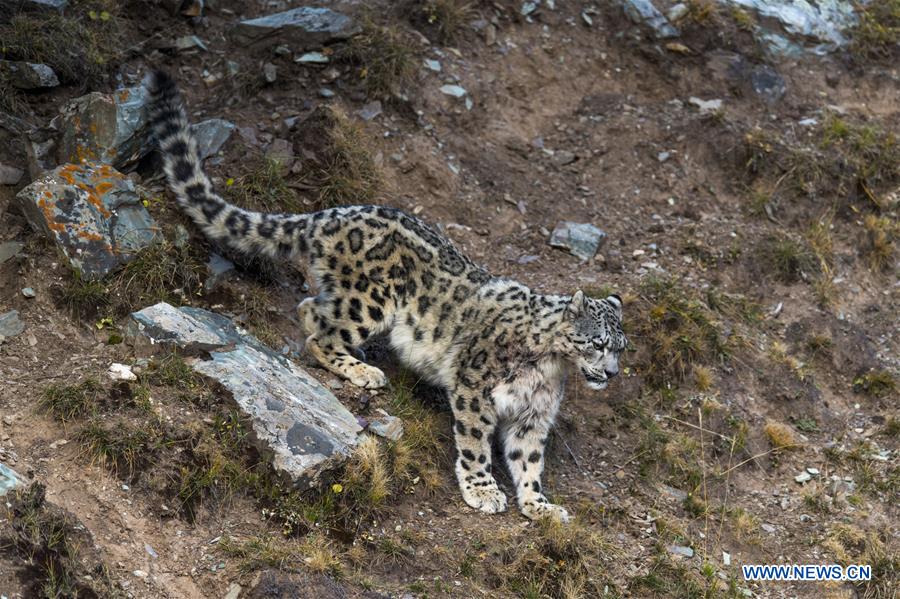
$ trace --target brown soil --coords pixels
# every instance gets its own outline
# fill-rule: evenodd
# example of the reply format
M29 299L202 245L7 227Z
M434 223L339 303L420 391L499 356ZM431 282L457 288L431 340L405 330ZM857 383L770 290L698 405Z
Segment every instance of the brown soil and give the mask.
M878 397L861 392L858 379L873 368L898 373L900 304L896 259L884 273L870 271L864 256L864 215L873 209L862 200L832 221L834 302L822 308L810 277L788 284L771 277L753 250L770 233L802 234L829 204L798 197L804 218L778 222L748 211L754 181L742 166L744 134L755 127L803 133L798 121L837 105L852 118L898 130L896 68L847 63L841 55L785 61L775 66L787 82L787 96L771 105L717 69L717 51L757 55L753 41L730 23L690 27L682 39L691 54L673 53L632 27L617 8L602 9L586 27L577 7L560 1L529 24L503 3L473 3L471 19L498 17L497 43L490 45L467 24L452 49L415 39L420 56L441 60L441 75L418 67L406 100L384 101L384 114L364 124L387 187L379 203L397 206L436 224L474 260L547 293L611 287L626 297L626 322L653 306L641 283L651 276L674 276L683 288L704 298L708 290L741 295L759 304L763 317L749 324L725 315L717 320L745 339L729 358L709 361L713 385L702 391L690 374L681 385L658 391L646 384L646 348L638 335L623 365L632 367L602 394L573 379L552 444L544 487L611 546L591 578L604 582L612 596L731 596L728 579L762 597L891 597L900 592L896 557L900 551L896 419L900 413L896 389ZM278 523L263 520L256 500L240 492L202 502L193 521L172 510L171 499L149 482L154 464L132 484L90 459L69 429L36 407L47 385L104 377L109 363L135 360L128 345L107 345L108 331L72 317L56 300L69 271L60 256L32 232L17 213L8 210L0 224L0 240L24 240L26 251L0 267L0 312L17 309L27 330L0 346L0 461L47 487L47 500L78 520L121 590L133 597L223 597L234 582L255 596L535 596L500 582L497 572L510 564L489 540L525 541L537 528L515 511L488 517L465 507L454 485L449 456L443 459L442 486L430 493L414 485L356 535L364 557L345 560L344 578L336 582L299 564L241 570L241 562L218 549L219 539L280 535ZM152 64L176 74L194 119L220 117L255 129L258 139L292 137L284 118L307 115L320 103L338 104L351 118L367 102L354 70L342 69L330 101L317 95L326 74L283 58L236 49L222 34L237 16L264 14L256 4L221 0L198 27L153 3L130 2L122 12L127 47L151 40L114 61L126 81L137 81ZM743 582L738 566L755 563L830 563L843 558L828 541L841 526L854 527L879 540L890 559L876 585ZM191 298L192 304L240 314L239 295L264 286L271 309L265 317L276 347L300 340L291 315L303 289L259 282L240 272L218 296ZM591 222L609 234L599 256L585 263L548 245L548 230L561 221ZM278 65L278 81L247 93L225 81L205 85L202 72L225 73L225 60L236 60L243 72L255 72L269 59ZM226 145L224 160L206 166L219 186L243 173L247 153L259 155L262 148L235 135ZM31 593L21 559L0 540L0 593L13 599ZM181 424L216 411L179 404L172 389L153 388L154 409L167 421ZM668 576L659 561L685 568L685 578L707 589L703 566L709 563L720 590L696 595L678 576L674 587L654 587L647 575ZM43 122L64 101L85 91L69 85L44 96L29 97L30 121ZM800 447L771 453L764 428L769 420L791 425ZM157 180L150 180L151 212L169 228L180 222ZM210 52L163 53L152 48L194 32L208 44ZM678 472L672 438L700 445L687 468L700 472L702 484ZM401 557L382 556L372 539L401 539L411 549ZM438 90L452 76L471 94L472 108ZM889 462L845 456L865 444L887 452ZM0 162L24 166L24 153L7 137ZM723 112L704 116L688 100L722 98ZM808 339L825 334L832 342L825 355L810 355ZM347 383L338 394L357 413L360 393ZM671 445L647 445L650 422L664 432ZM736 509L755 516L748 531L735 529ZM821 472L802 488L793 478L809 466ZM690 560L666 553L666 545L693 546ZM397 375L392 356L372 350L379 365ZM736 449L734 422L746 423L746 443ZM856 484L838 497L831 476ZM338 552L351 551L348 539L334 539ZM561 166L559 152L572 152L576 160ZM691 497L708 504L707 511L691 509ZM0 208L15 190L0 187ZM333 377L311 366L311 373L327 383ZM34 287L36 299L22 297L22 287ZM788 360L778 358L775 343L783 343ZM896 222L896 205L882 213ZM471 554L474 568L460 565ZM408 27L397 14L386 17ZM203 243L194 229L191 243Z

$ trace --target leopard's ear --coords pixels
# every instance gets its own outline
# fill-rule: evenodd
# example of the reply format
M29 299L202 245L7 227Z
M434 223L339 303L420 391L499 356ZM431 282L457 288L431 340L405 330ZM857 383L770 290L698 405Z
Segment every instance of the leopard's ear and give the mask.
M583 293L581 290L577 290L570 300L566 308L566 314L571 318L575 318L583 314L585 307L585 298Z
M617 294L610 294L606 299L607 302L614 307L619 314L621 314L622 310L623 303L621 297Z

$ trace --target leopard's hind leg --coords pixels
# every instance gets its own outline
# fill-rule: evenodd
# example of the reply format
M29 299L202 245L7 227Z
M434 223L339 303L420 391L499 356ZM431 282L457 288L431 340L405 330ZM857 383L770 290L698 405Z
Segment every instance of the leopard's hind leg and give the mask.
M323 367L360 387L372 389L387 385L387 378L381 370L363 362L353 355L358 347L382 324L371 315L363 313L359 300L346 300L342 297L328 298L319 296L305 299L298 307L298 315L305 330L309 335L306 341L306 349Z

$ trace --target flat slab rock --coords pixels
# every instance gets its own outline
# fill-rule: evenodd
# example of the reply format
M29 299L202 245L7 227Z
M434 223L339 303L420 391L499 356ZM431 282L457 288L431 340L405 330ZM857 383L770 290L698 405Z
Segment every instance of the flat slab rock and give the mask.
M75 268L88 280L97 280L119 266L131 260L138 251L161 239L158 229L142 204L132 181L108 165L88 164L78 165L66 164L46 173L23 189L16 195L16 201L31 226L55 241Z
M59 81L54 71L48 65L39 63L31 63L23 61L16 61L0 60L0 73L7 78L13 87L26 90L55 87L59 85Z
M191 366L197 372L215 380L230 392L239 409L251 420L257 448L271 459L275 469L300 489L317 485L323 473L338 466L347 459L358 444L361 428L354 417L331 392L296 364L263 345L255 338L239 328L225 316L197 308L188 307L176 308L164 302L132 314L126 333L133 343L178 348L184 352L205 355L191 360Z
M231 29L230 34L235 41L243 45L262 45L287 44L294 50L315 49L334 42L347 39L360 31L359 26L349 17L330 9L304 6L286 11L239 22Z

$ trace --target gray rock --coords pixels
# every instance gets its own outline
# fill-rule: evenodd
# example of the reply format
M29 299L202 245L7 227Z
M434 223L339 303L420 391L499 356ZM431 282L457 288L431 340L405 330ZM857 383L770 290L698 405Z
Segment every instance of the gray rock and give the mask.
M45 88L57 87L60 83L54 71L48 65L39 63L31 63L23 61L14 61L0 60L0 75L4 75L13 87L24 90L31 90Z
M21 477L14 471L0 462L0 497L2 497L17 487L21 485Z
M19 254L20 251L24 248L24 244L20 242L11 241L0 243L0 265Z
M690 547L678 545L667 545L667 550L671 553L689 558L694 557L694 550Z
M283 172L289 172L295 161L295 157L293 153L293 145L287 140L278 138L273 140L265 152L266 156L280 164Z
M277 79L277 66L272 63L267 62L263 66L263 72L264 78L267 83L274 83Z
M820 42L811 48L814 53L823 54L847 44L846 30L857 22L855 10L856 3L849 0L820 0L816 2L793 0L720 0L721 3L754 11L761 17L757 35L766 45L769 50L777 54L790 53L792 44L780 34L782 30L801 41L813 40ZM774 30L765 29L766 20L777 24L778 29Z
M811 480L812 476L809 472L804 471L794 477L795 482L802 484Z
M635 24L644 24L652 29L656 38L661 39L676 37L681 34L654 5L650 0L622 0L625 13Z
M786 92L786 85L785 81L781 75L771 67L763 64L753 68L750 74L750 82L754 91L765 99L767 103L773 104L782 99Z
M218 153L225 143L230 137L236 128L234 124L226 120L215 118L199 122L191 126L192 131L198 144L198 148L201 160Z
M448 84L443 86L439 89L444 94L459 98L463 97L467 95L467 90L459 85Z
M562 222L555 227L550 237L549 244L553 247L565 249L582 260L589 260L594 256L606 237L606 233L591 224L584 223Z
M240 22L231 29L230 34L237 43L244 45L267 45L287 44L296 49L315 49L327 44L347 39L360 31L359 27L350 17L326 8L317 8L304 6L278 13Z
M442 71L442 66L440 61L432 59L425 59L424 62L425 66L430 70L438 73Z
M36 297L36 293L33 288L29 287L24 287L26 288L21 289L21 292L24 297L29 299L34 298Z
M207 265L209 275L204 283L204 288L208 291L212 291L225 278L227 274L235 270L235 266L233 262L215 253L211 253Z
M361 429L353 415L323 386L300 367L265 346L222 315L196 308L184 307L179 309L161 302L134 314L125 331L136 347L146 344L180 349L189 352L208 351L208 357L195 359L191 365L195 371L217 381L230 392L236 405L250 421L257 449L272 461L274 469L300 489L315 486L324 472L338 466L348 458L358 443Z
M774 534L777 530L775 526L767 523L761 523L761 528L766 532L770 534Z
M674 5L667 11L666 16L670 22L675 23L685 16L689 12L689 8L686 4L682 3L678 3Z
M19 311L14 310L0 315L0 344L2 344L5 339L11 338L20 334L24 331L24 323L19 319L18 312Z
M305 64L326 64L330 62L330 58L326 55L320 52L308 52L298 56L295 60L295 62Z
M55 12L61 14L68 4L68 0L0 0L0 22L4 21L22 12L43 12L48 13Z
M331 98L335 96L335 92L332 90L328 88L323 87L318 90L318 93L320 97L325 98Z
M76 269L88 280L99 279L117 267L130 261L138 251L161 239L158 228L143 206L131 180L109 166L88 163L81 165L66 164L46 173L19 192L15 200L31 226L54 241Z
M174 40L174 46L176 50L181 51L198 48L208 52L208 48L204 42L196 35L185 35Z
M403 424L402 419L392 416L383 410L379 409L378 415L368 418L368 430L377 435L392 441L397 441L403 436Z
M0 185L16 185L21 181L24 171L20 169L0 163Z
M577 160L577 156L573 152L566 150L558 150L553 154L552 161L556 164L560 166L564 166L572 163Z
M363 106L357 113L364 121L371 121L382 113L382 104L378 99Z
M722 109L723 103L721 99L705 100L695 97L689 97L689 103L697 107L702 114L708 114L716 112Z
M61 109L60 135L56 152L57 164L91 162L113 165L118 170L125 170L151 151L152 145L147 142L146 112L145 107L150 94L142 85L109 93L94 92L70 101Z

